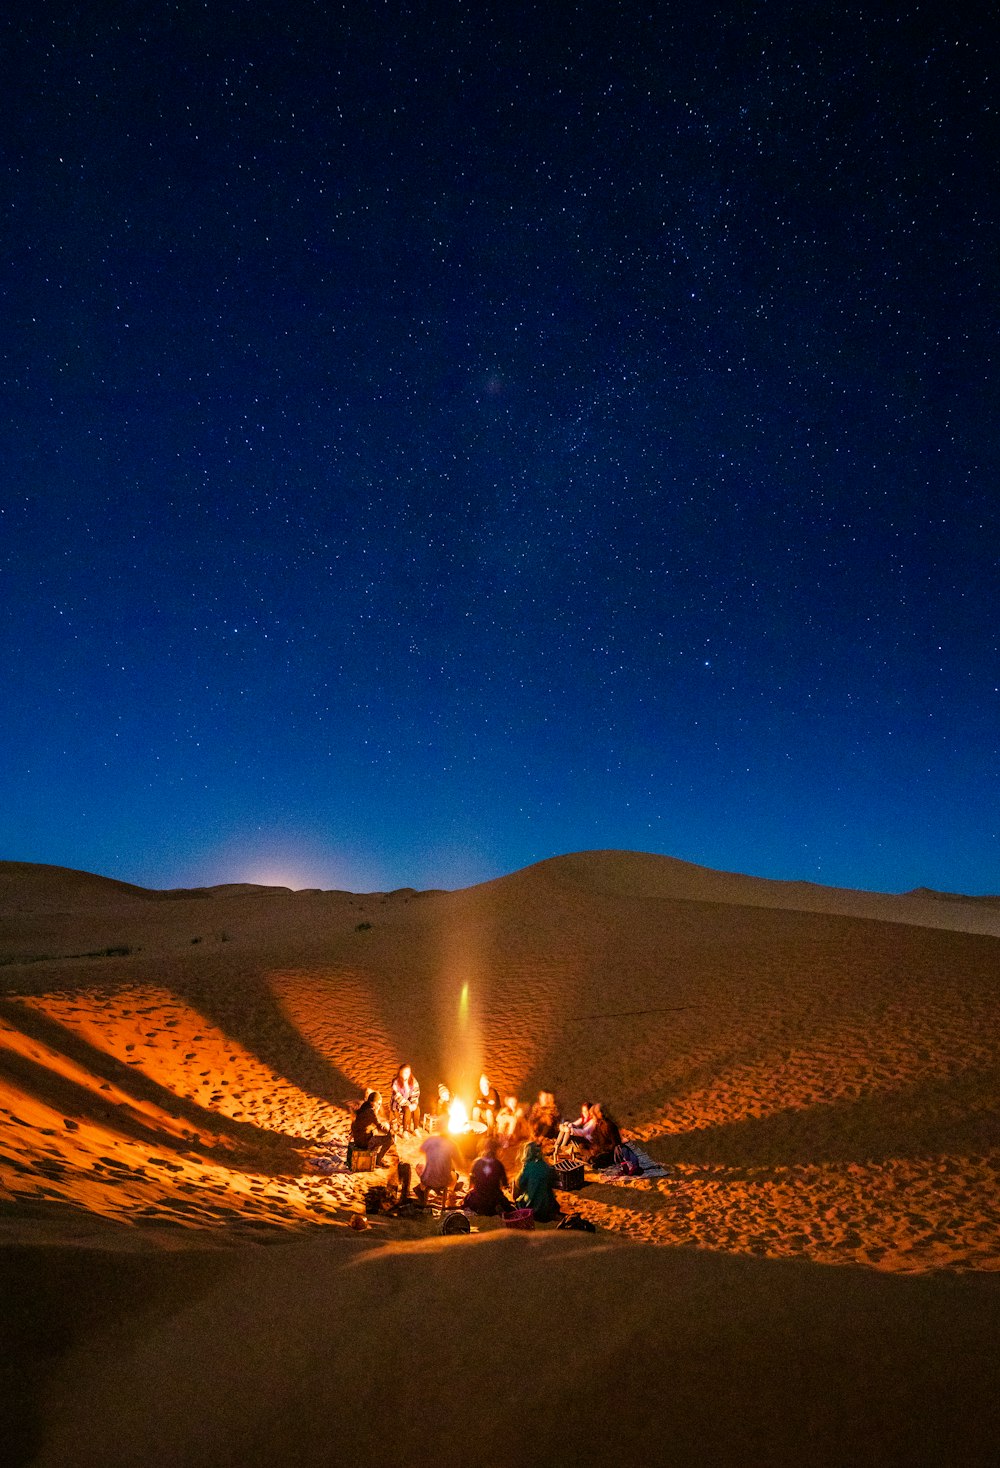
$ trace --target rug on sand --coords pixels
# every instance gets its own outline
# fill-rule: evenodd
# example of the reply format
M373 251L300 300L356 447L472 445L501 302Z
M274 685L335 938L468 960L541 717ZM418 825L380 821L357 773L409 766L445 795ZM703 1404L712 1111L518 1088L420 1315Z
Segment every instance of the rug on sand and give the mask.
M623 1185L646 1179L656 1179L672 1175L672 1169L663 1166L655 1161L632 1141L627 1144L638 1159L642 1169L641 1174L633 1174L623 1171L622 1166L616 1163L607 1168L595 1170L595 1178L601 1182Z

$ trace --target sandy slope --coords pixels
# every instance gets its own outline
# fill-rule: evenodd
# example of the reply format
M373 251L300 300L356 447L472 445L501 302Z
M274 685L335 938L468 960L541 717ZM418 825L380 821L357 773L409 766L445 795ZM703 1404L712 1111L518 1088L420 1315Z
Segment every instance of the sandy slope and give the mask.
M587 1191L594 1216L637 1238L877 1264L888 1269L997 1266L998 941L990 936L887 920L916 905L955 920L961 903L795 887L795 902L867 903L882 919L772 906L788 887L703 871L665 858L592 852L552 861L463 893L363 895L238 888L165 896L54 868L0 867L2 948L0 1015L0 1172L8 1231L26 1212L65 1203L110 1217L232 1229L342 1221L355 1196L351 1179L321 1180L309 1171L308 1143L343 1137L347 1105L367 1083L386 1085L400 1057L411 1058L426 1087L440 1077L467 1084L482 1060L501 1085L527 1095L550 1084L569 1106L600 1095L675 1176L657 1184ZM468 1025L459 1026L459 992L469 982Z
M736 1464L982 1463L1000 1422L995 1342L1000 1324L1000 1291L994 1276L894 1278L859 1270L824 1270L791 1261L755 1261L555 1234L530 1238L494 1235L376 1247L335 1240L248 1251L212 1262L191 1254L140 1282L131 1269L111 1288L144 1295L147 1319L91 1334L69 1354L50 1390L52 1405L37 1464L81 1468L201 1468L403 1462L453 1464ZM113 1278L113 1258L89 1259L86 1279ZM54 1271L63 1289L74 1280L74 1259L56 1257Z
M756 1295L768 1280L787 1281L802 1315L827 1311L835 1343L852 1300L922 1300L885 1274L926 1274L905 1287L951 1302L953 1330L976 1332L1000 1262L1000 1023L1000 901L916 893L893 897L728 876L660 857L600 851L558 859L462 893L360 895L235 887L161 894L55 868L0 863L0 1221L8 1245L127 1250L171 1247L182 1279L213 1249L224 1278L229 1245L320 1232L324 1242L295 1247L301 1281L259 1260L272 1315L295 1314L317 1271L331 1270L330 1290L354 1289L351 1259L366 1246L345 1229L359 1193L355 1179L312 1172L313 1149L344 1137L348 1103L371 1081L385 1087L399 1059L410 1058L426 1088L439 1078L464 1085L484 1062L497 1083L527 1096L548 1084L569 1107L598 1096L672 1173L660 1181L588 1186L579 1205L612 1238L713 1251L682 1267L712 1322L733 1279ZM688 1254L640 1249L612 1255L636 1296ZM567 1291L604 1290L611 1256L577 1245ZM486 1255L498 1291L510 1256L521 1271L563 1269L544 1250L513 1253L495 1237ZM433 1268L458 1271L448 1290L472 1290L481 1268L450 1244ZM629 1304L642 1350L665 1351L660 1314ZM981 1283L937 1296L932 1270L977 1271ZM776 1320L768 1316L770 1376L764 1394L779 1390L783 1349ZM899 1350L932 1360L914 1305ZM406 1225L392 1233L405 1256L430 1226ZM347 1304L344 1317L370 1350L372 1326ZM865 1267L817 1274L808 1261ZM710 1353L713 1336L705 1322L696 1350ZM348 1253L326 1257L327 1240L341 1240Z

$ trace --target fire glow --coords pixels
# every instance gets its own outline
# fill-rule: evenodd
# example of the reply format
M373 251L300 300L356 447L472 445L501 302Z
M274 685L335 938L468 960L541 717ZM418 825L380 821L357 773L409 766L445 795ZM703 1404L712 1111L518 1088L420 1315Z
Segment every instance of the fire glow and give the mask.
M448 1132L454 1135L464 1134L470 1127L470 1120L468 1110L461 1098L455 1096L450 1103L448 1115Z

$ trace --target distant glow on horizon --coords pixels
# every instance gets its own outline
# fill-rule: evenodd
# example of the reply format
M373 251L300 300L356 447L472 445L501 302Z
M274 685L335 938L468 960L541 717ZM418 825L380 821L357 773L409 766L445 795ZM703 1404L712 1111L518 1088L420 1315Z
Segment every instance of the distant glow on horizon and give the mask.
M259 869L250 869L241 873L235 880L239 882L263 886L284 887L294 890L322 887L324 884L318 880L306 878L300 870L282 869L275 867L268 867Z
M382 872L351 855L324 848L322 843L310 837L263 836L258 839L235 837L207 852L188 869L187 879L171 885L210 886L244 884L288 888L295 891L310 889L362 892L379 890L384 885Z

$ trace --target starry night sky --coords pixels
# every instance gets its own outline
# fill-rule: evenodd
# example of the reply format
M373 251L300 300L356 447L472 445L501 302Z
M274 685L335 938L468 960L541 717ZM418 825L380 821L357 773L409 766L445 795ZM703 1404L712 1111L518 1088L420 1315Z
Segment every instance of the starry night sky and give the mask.
M1000 892L998 714L998 132L988 9L782 4L316 4L15 6L0 30L4 102L0 463L0 856L86 868L155 886L242 879L359 888L466 884L566 850L615 846L657 851L732 870L858 886Z

